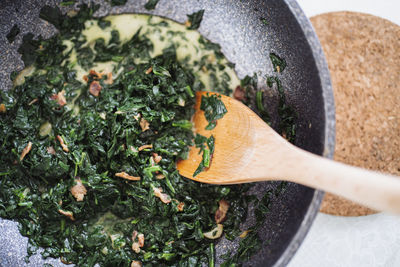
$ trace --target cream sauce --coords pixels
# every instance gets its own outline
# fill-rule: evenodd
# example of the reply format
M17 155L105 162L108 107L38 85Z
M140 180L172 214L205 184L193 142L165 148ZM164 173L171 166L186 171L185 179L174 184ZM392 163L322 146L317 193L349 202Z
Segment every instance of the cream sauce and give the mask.
M194 63L200 61L203 56L207 57L208 63L225 65L225 69L221 71L217 67L214 74L218 77L225 72L230 78L229 87L233 90L240 82L233 68L228 66L228 62L225 58L217 59L213 51L205 49L203 44L199 42L200 35L198 31L188 30L184 25L160 17L136 14L124 14L120 15L114 15L103 18L103 20L111 22L111 26L102 29L97 25L97 20L90 20L85 23L85 28L82 32L83 37L87 40L83 46L88 46L93 47L96 39L103 38L107 45L111 38L111 31L116 29L119 33L120 39L123 43L131 39L136 32L141 28L141 33L152 41L154 48L149 54L153 57L160 55L164 49L174 44L176 48L178 61L183 63L185 58L190 58L185 64L189 68L194 69L196 75L204 84L207 90L212 90L210 78L208 70L202 70ZM68 42L71 41L65 41L67 46L66 50L72 50L69 61L74 64L74 68L77 73L77 79L84 83L83 76L90 70L82 68L77 62L76 52ZM116 77L120 70L115 70L116 62L103 62L101 63L96 63L92 69L98 72L104 71L109 72L113 72L113 77ZM163 22L167 22L167 26L158 25Z

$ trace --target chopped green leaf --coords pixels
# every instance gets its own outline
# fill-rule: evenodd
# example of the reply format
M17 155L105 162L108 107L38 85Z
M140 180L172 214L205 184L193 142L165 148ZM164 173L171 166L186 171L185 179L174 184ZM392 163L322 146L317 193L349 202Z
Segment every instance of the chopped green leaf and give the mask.
M60 6L70 6L76 3L76 0L63 0L60 4Z
M262 90L258 90L256 94L256 98L257 108L260 112L265 112L265 109L263 103L263 92Z
M111 4L111 6L116 6L125 5L127 1L128 0L111 0ZM110 1L110 0L107 0L109 1Z
M160 0L147 0L149 1L145 4L145 8L148 10L152 10L155 9L156 6L159 1Z
M202 152L203 152L202 159L202 160L198 167L195 171L193 175L193 177L197 176L200 173L205 169L210 167L211 162L214 151L215 139L213 135L212 135L208 138L203 137L205 136L197 135L196 138L195 142L197 147L200 147ZM198 143L202 141L204 141L204 143ZM206 144L208 148L206 148L205 144Z
M200 11L195 12L189 15L187 15L188 19L188 25L189 23L188 29L194 30L199 28L204 14L204 10L200 10Z
M279 73L283 72L287 65L285 59L280 58L279 56L274 53L270 53L270 59L273 66L274 71Z
M221 118L226 114L227 110L224 104L220 98L222 97L212 94L210 95L206 95L208 96L203 95L201 100L200 109L204 111L204 114L206 119L209 123L206 128L208 130L212 130L216 125L216 121Z
M260 18L260 20L264 25L268 25L269 24L266 18Z
M9 33L6 36L7 39L9 43L15 42L14 41L16 37L20 32L20 31L19 27L15 24L11 29Z

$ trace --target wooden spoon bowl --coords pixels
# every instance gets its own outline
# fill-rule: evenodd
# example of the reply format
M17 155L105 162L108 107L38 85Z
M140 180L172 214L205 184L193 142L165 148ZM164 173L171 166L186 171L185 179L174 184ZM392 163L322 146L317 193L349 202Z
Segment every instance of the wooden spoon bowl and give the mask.
M221 99L225 105L228 111L223 118L217 121L217 125L212 131L204 130L208 123L204 116L204 112L200 110L201 96L210 92L198 92L196 96L195 114L193 118L196 132L207 137L213 135L215 139L215 148L210 167L193 178L193 174L202 160L202 156L196 147L191 147L188 159L177 162L177 167L181 175L199 182L215 184L233 184L272 180L285 180L298 183L330 192L378 210L400 213L400 181L396 177L353 167L326 159L295 147L278 134L271 128L255 113L242 103L232 98L221 95Z

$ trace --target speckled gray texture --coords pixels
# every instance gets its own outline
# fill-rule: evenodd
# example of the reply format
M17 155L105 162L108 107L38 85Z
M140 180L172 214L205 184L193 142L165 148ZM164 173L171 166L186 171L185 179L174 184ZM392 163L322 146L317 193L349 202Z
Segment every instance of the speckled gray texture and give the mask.
M321 47L310 23L294 0L250 0L246 1L232 0L160 0L157 8L150 13L166 17L182 23L186 20L186 15L201 9L205 9L204 19L199 29L200 33L212 41L220 44L223 52L229 60L236 64L236 70L240 78L257 72L260 85L267 89L268 109L276 117L276 92L265 87L265 76L273 73L268 53L274 52L286 59L288 66L280 76L283 84L287 91L287 99L299 111L298 133L296 145L317 154L332 157L334 149L334 105L329 73ZM289 184L284 194L274 200L265 223L259 234L264 242L262 250L251 258L245 266L285 266L302 242L319 208L323 193L297 184ZM22 35L31 32L47 37L54 33L54 28L38 18L40 7L47 3L53 6L58 0L0 0L0 89L10 88L9 74L14 70L21 70L23 66L20 56L16 51L22 41ZM44 261L38 256L32 257L30 263L26 264L23 259L26 249L26 239L18 235L16 223L0 219L0 266L41 266ZM147 0L128 0L127 6L111 8L105 3L95 15L102 16L113 13L149 13L143 6ZM252 191L259 195L267 190L277 187L277 182L255 184ZM234 249L236 245L222 239L217 246L217 256ZM10 45L5 37L15 23L22 31ZM56 266L63 266L58 260L45 260ZM250 216L247 223L251 223L254 218ZM262 23L262 19L266 20L267 24Z

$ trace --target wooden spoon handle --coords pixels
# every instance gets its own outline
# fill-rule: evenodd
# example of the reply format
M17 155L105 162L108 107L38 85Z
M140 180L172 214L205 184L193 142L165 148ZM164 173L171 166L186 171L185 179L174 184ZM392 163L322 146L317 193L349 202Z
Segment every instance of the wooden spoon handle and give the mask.
M285 172L286 180L288 180L308 186L324 190L377 210L383 211L394 212L400 214L400 179L397 177L346 165L341 163L317 156L308 152L293 147L291 155Z

